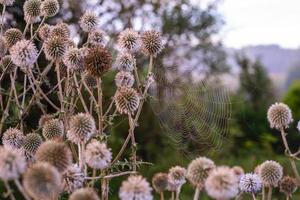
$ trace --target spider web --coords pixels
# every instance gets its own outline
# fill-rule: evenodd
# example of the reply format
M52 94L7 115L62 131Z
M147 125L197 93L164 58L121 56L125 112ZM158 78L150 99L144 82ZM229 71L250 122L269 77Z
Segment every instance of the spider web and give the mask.
M229 93L229 90L216 79L206 79L204 78L191 84L192 80L185 80L181 77L174 78L174 75L179 73L167 73L163 76L159 69L156 69L155 73L156 81L150 92L153 98L151 98L151 105L155 113L158 117L164 133L168 135L172 144L180 151L190 155L194 155L220 149L222 143L228 132L228 126L231 114L231 105Z

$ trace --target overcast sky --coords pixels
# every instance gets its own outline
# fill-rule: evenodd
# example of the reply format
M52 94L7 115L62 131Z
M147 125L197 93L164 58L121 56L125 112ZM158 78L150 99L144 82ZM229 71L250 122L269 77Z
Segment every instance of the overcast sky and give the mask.
M292 48L296 48L300 47L300 0L223 0L219 8L225 19L226 23L221 35L226 46L239 48L248 45L271 44L277 44L283 47Z

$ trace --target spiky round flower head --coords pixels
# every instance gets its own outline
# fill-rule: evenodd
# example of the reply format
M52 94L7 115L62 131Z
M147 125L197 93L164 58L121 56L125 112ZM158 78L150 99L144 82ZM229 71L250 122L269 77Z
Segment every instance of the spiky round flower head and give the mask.
M158 173L154 175L152 179L152 185L156 192L159 193L163 192L163 191L167 190L168 186L168 174L164 173Z
M44 51L45 55L48 60L61 60L65 54L67 50L66 40L64 38L60 37L51 37L45 41L44 46Z
M43 40L45 41L46 40L50 37L50 33L51 33L52 26L48 25L49 24L45 24L43 25L42 25L38 33L39 37Z
M59 142L50 140L45 142L38 148L38 149L35 156L37 161L42 162L47 162L57 168L59 172L63 172L71 165L72 161L72 155L70 150L67 145L61 142Z
M46 124L45 123L52 119L54 119L54 116L50 114L45 114L41 116L38 123L39 124L39 128L44 128L42 127Z
M95 29L98 24L98 18L95 13L88 11L86 12L82 15L80 19L79 24L83 31L88 32L89 32Z
M12 61L15 65L22 67L32 67L35 62L37 61L38 56L38 52L36 46L31 41L27 40L23 40L19 41L14 45L10 48L10 52Z
M14 148L12 149L17 149L21 148L24 141L24 137L23 133L19 130L15 128L8 128L3 134L2 138L2 142L5 147Z
M119 113L123 114L133 114L137 109L140 103L140 97L138 93L137 93L135 89L127 87L119 87L117 91L115 97L115 104L117 109Z
M257 174L249 173L242 175L239 182L239 187L242 192L251 193L256 193L260 191L262 187L262 182L260 178Z
M3 36L0 36L0 58L4 57L7 51L7 48L5 40Z
M129 72L123 71L121 71L117 73L115 77L115 82L117 87L132 87L134 83L135 80L133 75Z
M0 63L2 71L6 69L6 73L11 73L15 71L13 70L15 70L17 66L12 62L11 57L10 55L7 55L2 58Z
M41 4L42 4L41 0L26 0L23 6L24 16L25 14L25 20L29 23L37 22L35 21L40 17L41 13Z
M266 161L260 165L259 171L259 175L263 183L263 185L267 187L270 186L276 187L281 179L283 175L283 169L281 165L277 162L270 160L271 161Z
M146 31L141 35L142 47L142 51L145 55L150 56L155 56L161 52L164 47L164 46L161 35L159 32L152 30L150 31Z
M83 51L81 49L75 48L70 48L66 53L63 60L64 64L71 69L82 71L84 67L83 65L84 63L84 58Z
M131 176L125 181L123 181L119 191L119 196L120 200L152 200L153 198L152 193L151 195L152 189L149 184L146 180L146 179L141 176Z
M279 130L282 128L288 128L289 124L293 121L292 114L291 110L290 109L286 104L282 103L276 103L272 105L268 108L267 117L271 128L275 128Z
M23 145L23 149L24 149L26 153L33 155L35 154L35 153L39 147L43 142L43 141L40 135L36 133L30 133L26 135L24 139Z
M7 46L10 47L12 46L22 39L22 33L19 29L13 28L9 28L11 29L6 30L4 34L4 38Z
M44 125L42 131L43 136L48 140L51 139L59 138L63 136L64 132L64 126L62 121L58 119L49 119Z
M59 9L59 2L56 0L44 0L41 5L41 12L43 16L50 17L54 16L58 13Z
M185 177L186 175L186 169L182 167L178 166L176 166L169 169L168 178L168 190L171 191L176 191L185 183L186 183Z
M92 88L96 88L97 86L97 79L89 73L85 73L83 79L83 80L88 87Z
M84 113L80 113L78 114L73 116L70 121L70 129L67 134L67 138L71 141L78 144L79 143L84 142L90 139L93 134L95 133L96 129L95 122L93 118L90 114Z
M61 176L56 168L51 165L48 163L43 162L39 162L31 166L25 173L23 179L23 183L24 187L29 194L31 196L35 199L39 199L48 200L56 199L61 191L60 187L61 185Z
M75 190L70 196L69 200L100 200L99 197L98 197L96 192L91 188L80 188L82 189Z
M100 77L101 76L109 70L112 66L112 56L110 52L106 49L105 48L98 46L96 46L89 49L87 54L85 57L85 67L90 74L96 77Z
M85 154L85 160L88 166L89 166L94 169L104 169L110 164L112 157L111 149L107 147L105 143L101 143L96 140L92 140L86 147Z
M0 179L7 180L11 180L19 178L19 177L26 169L26 162L25 158L20 150L16 149L12 149L3 147L0 147Z
M211 171L205 183L205 188L207 192L208 195L213 198L216 199L228 200L233 198L237 195L239 191L238 186L238 181L236 177L230 168L222 166L223 167L218 167Z
M215 165L213 161L212 160L205 157L200 157L195 159L188 165L187 172L187 176L186 174L187 179L191 182L193 186L197 187L200 189L202 189L207 178L209 174L215 167Z
M106 42L105 36L106 38L105 32L99 29L94 29L96 30L91 31L88 36L88 40L90 44L95 45L105 46Z
M136 60L133 55L127 52L122 52L120 53L119 53L116 59L116 64L119 70L121 71L125 71L132 72L134 69L136 65Z
M244 171L242 167L238 166L235 166L231 168L231 169L238 179L240 179L240 178L244 173Z
M61 22L59 22L59 23L55 25L52 29L50 33L50 37L56 37L54 36L60 37L66 39L70 37L70 30L68 24Z
M0 0L0 4L7 6L9 6L14 5L12 4L16 1L14 0Z
M127 28L120 33L118 37L118 44L121 49L129 52L132 53L136 52L140 47L140 38L138 32L134 31L133 29Z
M286 196L290 196L290 198L292 194L296 191L298 186L297 184L297 180L295 178L288 176L284 176L279 183L280 192L284 193Z
M72 164L74 165L69 166L66 171L62 174L64 190L69 193L71 193L75 190L80 188L84 186L83 185L85 180L85 175L77 164Z

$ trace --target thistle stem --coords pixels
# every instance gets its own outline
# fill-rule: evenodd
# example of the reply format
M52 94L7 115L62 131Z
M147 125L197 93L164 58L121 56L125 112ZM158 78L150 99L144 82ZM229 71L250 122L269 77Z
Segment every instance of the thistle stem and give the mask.
M19 181L20 180L16 179L14 181L16 186L17 186L18 189L22 194L26 200L30 200L30 198L26 193L23 187Z
M130 113L128 115L130 129L129 127L129 135L131 136L132 148L132 154L133 166L133 170L136 171L137 156L136 155L137 145L135 141L135 137L134 132L135 124Z
M160 200L164 200L164 193L162 192L160 192Z
M6 188L7 192L7 193L9 196L11 200L16 200L13 194L13 192L7 181L4 181L4 184Z
M253 192L252 195L253 200L256 200L255 194Z
M3 8L1 16L1 35L3 35L3 31L4 21L4 16L6 8L6 5L3 5Z
M267 200L272 200L272 188L270 185L268 188L268 193Z
M200 193L200 189L197 187L196 187L193 200L199 200Z

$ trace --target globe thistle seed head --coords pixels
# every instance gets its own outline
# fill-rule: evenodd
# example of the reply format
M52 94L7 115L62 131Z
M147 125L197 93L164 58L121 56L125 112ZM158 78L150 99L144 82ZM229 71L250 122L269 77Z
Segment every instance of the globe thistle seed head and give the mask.
M41 12L43 16L50 17L54 16L58 13L59 9L59 2L56 0L44 0L41 4Z
M293 121L292 114L291 110L290 109L286 104L282 103L276 103L272 105L268 108L267 117L271 128L275 128L279 130L282 128L288 128L290 123Z
M147 31L143 33L142 33L141 37L142 45L142 51L145 55L150 56L155 56L161 52L164 47L163 41L160 33L156 31L152 30L151 31Z
M80 188L82 189L75 190L70 196L69 200L100 200L100 198L98 197L96 192L91 188Z
M7 46L10 47L12 46L22 39L22 33L19 29L13 28L9 28L11 29L6 30L4 34L4 38Z
M185 180L186 174L186 169L182 167L178 166L176 166L169 169L168 178L168 190L171 191L177 191L185 182L186 184L186 178Z
M8 128L3 134L2 138L2 142L5 147L13 148L14 149L18 149L22 147L24 141L24 137L23 133L19 130L15 128Z
M67 134L67 138L71 141L78 144L78 143L85 142L90 139L95 132L96 130L95 122L92 116L88 114L83 113L79 113L79 114L73 116L70 121L70 128Z
M292 194L296 191L298 186L297 181L295 178L288 176L284 176L286 177L283 177L281 181L279 183L280 192L284 193L286 195L291 197Z
M23 6L24 16L25 14L25 19L27 22L28 23L32 23L36 22L36 20L40 17L41 13L41 4L42 4L41 0L26 0Z
M152 185L156 192L159 193L163 192L163 191L167 190L168 186L168 174L164 173L158 173L154 175L152 181Z
M152 193L151 195L152 189L149 184L146 180L146 179L141 176L131 176L125 181L123 181L119 191L119 196L120 200L152 200L153 198Z
M25 173L23 179L23 183L24 187L29 194L29 195L35 199L39 199L48 200L56 199L61 191L60 187L61 185L61 176L56 168L51 165L48 163L42 162L38 162L40 163L33 164Z
M89 73L85 73L83 79L83 80L88 87L92 88L96 88L97 86L97 79Z
M42 25L38 33L38 35L43 41L47 40L50 36L51 30L52 30L52 26L47 24L43 24L45 25Z
M27 40L22 40L20 41L19 41L14 45L10 48L11 59L14 64L21 67L32 67L33 65L37 60L38 56L38 52L36 47L31 41Z
M64 133L64 126L62 121L58 119L49 119L44 125L42 129L42 133L44 137L48 140L52 139L59 138L63 137Z
M58 169L59 172L63 172L71 165L72 161L72 155L70 150L67 145L61 142L58 142L51 140L45 142L41 145L40 146L36 152L35 156L37 161L42 162L46 162L54 166Z
M88 54L85 57L85 67L90 74L96 77L100 77L101 76L108 71L112 66L112 56L110 52L106 49L102 47L98 46L91 48L88 50Z
M87 144L85 152L85 160L88 166L89 166L94 169L104 169L109 166L110 162L111 162L112 156L111 149L107 147L105 143L101 143L96 140L94 140Z
M75 48L70 48L66 53L63 60L64 64L71 69L79 71L83 71L84 65L84 58L83 51L81 49Z
M117 87L132 87L134 83L135 80L133 75L129 72L123 71L121 71L117 73L115 77L115 82Z
M242 192L250 193L254 193L254 194L260 191L262 187L262 182L260 178L257 174L248 173L243 175L242 175L239 182L239 187Z
M211 171L205 183L205 188L209 196L215 199L221 199L228 200L233 198L237 195L239 191L238 186L238 181L236 177L230 168L222 166L223 167L218 167Z
M96 30L91 31L88 36L88 40L90 44L95 45L99 45L104 47L105 46L107 42L106 40L106 36L105 32L99 29L94 29Z
M116 64L119 70L122 71L132 72L134 69L136 65L136 60L132 54L125 52L121 52L123 53L119 53L116 59Z
M45 55L48 60L61 60L65 54L67 50L67 43L65 39L61 37L51 37L45 41L44 46L44 51Z
M70 30L68 24L61 22L60 22L53 27L52 28L50 33L50 37L60 37L66 39L70 37Z
M7 51L7 46L5 40L3 36L0 36L0 58L4 57Z
M204 185L205 181L207 178L209 174L215 167L215 165L213 161L212 160L205 157L200 157L195 159L188 165L187 172L187 176L186 174L187 179L191 182L193 186L197 187L201 190Z
M35 153L39 147L43 142L43 141L40 135L36 133L30 133L26 135L24 139L23 146L24 151L29 154L34 155L35 155Z
M42 127L46 124L45 123L52 119L54 119L54 116L50 114L45 114L41 116L38 123L39 124L39 128L44 128Z
M132 29L127 28L119 34L118 39L118 46L122 49L120 50L126 51L132 53L137 52L140 47L140 37L138 33Z
M132 114L137 110L140 103L140 97L138 93L137 93L135 89L127 87L119 87L117 91L115 97L115 104L117 109L119 113L123 114Z
M87 11L88 12L86 12L82 15L80 19L79 24L83 31L88 32L92 31L93 30L97 27L98 23L98 18L95 13Z
M69 193L71 193L77 189L83 187L85 179L85 175L77 164L72 164L74 165L69 166L66 171L62 174L63 180L64 190Z
M15 0L0 0L0 5L1 3L4 7L4 5L7 6L12 6L14 4Z
M277 162L270 160L272 161L266 161L260 165L259 171L259 175L263 183L263 185L267 187L270 186L276 187L281 179L283 175L283 169L281 165Z
M242 167L238 166L235 166L231 168L231 169L238 179L240 179L241 176L244 175L244 171Z
M14 149L2 147L0 147L0 179L7 180L5 181L16 179L26 170L26 162L25 158L22 153L19 149Z
M17 66L12 62L11 57L10 55L7 55L2 58L0 63L2 71L4 71L6 68L6 73L11 73L15 71L13 70L15 70Z

